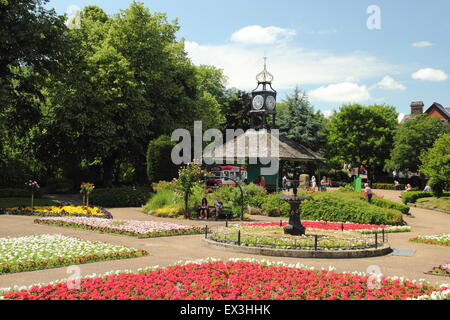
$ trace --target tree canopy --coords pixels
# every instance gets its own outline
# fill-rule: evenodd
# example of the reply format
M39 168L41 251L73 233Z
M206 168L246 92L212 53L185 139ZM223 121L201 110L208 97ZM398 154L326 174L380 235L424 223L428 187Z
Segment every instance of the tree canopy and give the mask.
M396 128L398 124L397 121L398 114L395 107L382 105L364 106L356 104L352 105L345 105L335 114L331 118L327 128L328 141L327 150L327 155L331 160L335 160L340 162L350 164L356 167L363 165L369 169L371 177L378 170L382 168L389 155L393 142L394 134Z
M434 193L438 196L442 196L443 189L450 187L450 133L447 133L440 136L434 143L433 147L423 153L420 158L422 164L419 169L421 173L425 174L430 179L429 184L433 189Z
M408 120L399 126L395 133L393 148L389 159L386 164L385 169L391 171L395 170L403 172L418 172L421 163L420 159L420 155L427 150L431 148L438 137L442 134L450 131L450 126L444 123L437 117L430 117L427 115L421 115Z

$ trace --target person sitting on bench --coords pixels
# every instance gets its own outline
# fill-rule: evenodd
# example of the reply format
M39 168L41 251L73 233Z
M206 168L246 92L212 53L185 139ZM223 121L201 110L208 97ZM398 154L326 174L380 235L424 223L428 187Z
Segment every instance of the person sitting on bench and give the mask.
M215 209L216 219L218 219L222 214L223 204L220 200L220 198L218 195L216 198L216 201L214 205Z
M205 197L204 199L203 197L201 205L199 209L199 219L203 220L201 219L207 220L209 215L209 210L208 201Z

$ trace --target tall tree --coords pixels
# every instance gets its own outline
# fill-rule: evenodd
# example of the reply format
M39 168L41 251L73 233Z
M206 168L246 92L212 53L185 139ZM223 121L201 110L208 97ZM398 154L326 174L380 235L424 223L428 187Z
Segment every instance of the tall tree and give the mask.
M43 6L49 1L45 0L1 0L0 5L0 140L0 170L2 166L8 166L7 162L12 161L17 168L19 163L29 167L34 155L29 147L30 127L34 126L40 119L40 107L44 99L42 92L43 84L47 75L58 69L59 62L65 51L65 17L57 15L54 10L48 10Z
M397 121L398 114L394 106L376 105L366 107L361 105L356 104L354 105L346 105L341 108L339 112L333 115L327 127L327 157L332 160L342 162L356 166L365 165L369 172L369 179L373 180L376 172L381 169L389 155L393 142L394 133L398 124Z
M395 133L394 141L394 145L389 159L386 163L385 169L390 171L413 172L418 172L421 163L420 158L421 154L432 147L437 138L444 133L450 132L450 127L448 124L444 123L437 117L430 117L427 115L421 115L408 120L399 126Z
M277 124L282 134L288 138L315 151L319 151L325 142L325 138L322 132L324 124L324 117L319 111L315 111L308 98L305 93L300 91L300 90L297 86L295 90L292 94L288 95L285 101L283 101L284 106L278 112Z
M443 195L443 190L450 187L450 132L442 135L437 139L432 148L423 153L420 158L422 164L419 169L421 173L425 174L430 179L429 184L433 189L435 195L439 197Z
M51 155L50 163L56 163L67 168L67 173L72 179L80 176L80 165L96 167L104 185L112 185L113 174L120 162L127 162L133 165L138 182L146 183L146 154L148 141L164 133L169 134L174 129L191 122L197 96L195 70L184 51L184 44L176 40L175 34L178 28L175 22L169 23L165 15L157 13L153 14L140 3L132 3L128 9L107 19L101 9L91 6L85 8L81 16L81 29L70 30L71 48L64 61L64 71L50 78L45 116L39 127L36 143L42 157L47 157L48 150L57 145L61 151Z

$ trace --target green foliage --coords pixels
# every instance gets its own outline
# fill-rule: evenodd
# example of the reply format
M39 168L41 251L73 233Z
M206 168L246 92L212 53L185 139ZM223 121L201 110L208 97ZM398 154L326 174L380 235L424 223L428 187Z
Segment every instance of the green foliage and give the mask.
M434 195L439 198L443 195L443 190L450 187L450 133L448 133L443 135L435 142L433 147L427 151L423 153L420 159L423 163L419 170L421 172L430 178L429 185L432 187Z
M118 207L140 207L147 202L150 194L150 189L143 187L121 187L119 188L114 188L94 189L90 196L90 204L98 206L111 208Z
M66 194L73 193L75 189L75 182L69 179L59 177L61 178L52 178L48 179L46 186L46 192L50 194Z
M358 199L358 200L344 197L336 193L321 193L314 196L314 201L305 201L302 205L303 219L310 220L321 220L322 218L326 218L332 222L349 222L365 224L376 224L401 225L404 223L402 213L396 210L384 208L381 208Z
M273 217L288 216L290 211L290 205L285 201L279 199L279 197L284 195L281 193L277 194L271 194L264 197L261 207L264 214L265 215Z
M409 214L410 210L411 209L407 206L402 204L387 200L383 199L374 199L376 198L372 199L372 204L373 204L379 207L385 208L394 209L401 212L406 215Z
M148 146L147 155L147 173L149 181L153 182L160 181L168 181L172 180L177 177L178 167L174 165L171 159L171 155L172 149L176 146L176 142L171 141L171 137L163 135L156 139L151 141Z
M174 218L182 215L184 211L183 206L183 201L182 197L174 191L169 189L164 189L152 195L150 199L147 203L144 208L145 213L163 217L170 217Z
M287 106L278 111L277 124L281 133L288 138L311 149L311 150L318 151L321 146L325 144L325 137L322 131L324 126L324 116L318 111L316 112L310 103L307 96L297 87L293 93L287 96L286 100L282 102Z
M404 192L402 195L402 200L404 204L413 203L417 203L415 202L419 199L426 198L430 198L434 196L433 192ZM450 193L444 193L443 196L448 197L450 196Z
M30 197L31 193L29 190L22 189L16 188L0 188L0 198L25 198ZM40 189L35 192L34 198L38 198L42 197L42 193Z
M6 198L0 197L0 208L5 208L3 209L12 208L26 207L30 206L30 200L29 195L28 193L27 197L16 197L14 196L10 198ZM46 199L35 199L34 201L34 205L37 206L53 206L58 205L58 203L52 200Z
M369 169L371 175L375 169L382 168L387 158L392 147L394 133L398 124L397 121L398 114L394 106L376 105L366 107L361 105L356 104L343 106L338 113L333 115L327 127L328 142L327 145L327 157L333 161L344 162L355 166L364 165Z
M420 155L424 152L433 147L434 142L438 139L441 134L450 132L450 126L436 117L430 117L427 115L421 115L408 120L404 124L400 125L396 131L394 141L394 147L392 150L389 161L386 164L385 169L389 171L396 170L403 171L418 172L419 168L421 164Z

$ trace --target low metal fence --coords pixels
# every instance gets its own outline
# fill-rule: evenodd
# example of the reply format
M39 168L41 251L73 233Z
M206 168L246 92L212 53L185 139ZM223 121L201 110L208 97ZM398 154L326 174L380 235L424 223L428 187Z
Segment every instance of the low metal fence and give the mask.
M304 237L298 237L259 235L250 234L238 228L229 228L228 221L224 226L205 227L205 238L216 242L240 246L251 247L280 249L321 251L322 250L351 250L379 248L389 242L388 235L384 229L381 231L375 231L369 234L365 234L352 230L358 233L358 238L338 237L334 237L330 235L311 234ZM333 241L341 243L340 245L333 245ZM348 231L341 228L341 232ZM323 230L326 231L337 231L335 230ZM280 226L284 225L281 222Z

